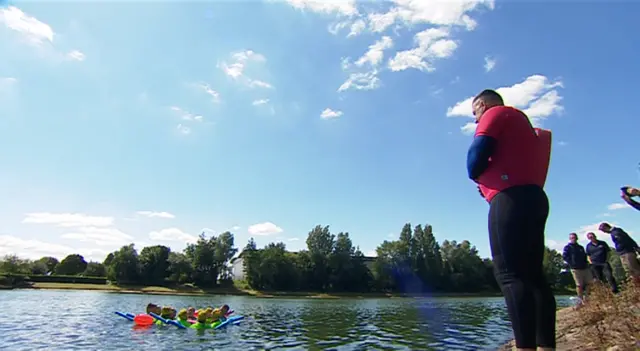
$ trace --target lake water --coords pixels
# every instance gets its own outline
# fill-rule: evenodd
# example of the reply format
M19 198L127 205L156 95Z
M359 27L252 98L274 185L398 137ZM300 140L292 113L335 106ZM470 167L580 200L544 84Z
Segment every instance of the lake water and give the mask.
M0 319L0 349L23 350L53 349L58 350L244 350L493 350L512 337L502 298L360 299L321 300L317 299L264 299L234 296L219 296L197 297L117 294L104 292L41 290L0 290L0 307L4 313L4 318ZM177 307L229 304L237 313L247 317L240 325L217 331L207 330L203 332L166 327L143 329L134 328L132 323L114 314L114 311L141 313L149 302ZM558 297L558 306L570 305L568 297Z

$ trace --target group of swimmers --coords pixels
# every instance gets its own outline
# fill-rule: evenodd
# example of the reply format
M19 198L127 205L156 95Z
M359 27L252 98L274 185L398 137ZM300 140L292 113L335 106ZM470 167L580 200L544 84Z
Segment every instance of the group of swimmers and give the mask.
M161 307L152 303L148 303L146 310L147 314L153 313L161 317L166 320L174 320L184 326L184 327L198 329L207 329L214 328L226 320L226 318L229 312L229 306L225 304L217 308L209 307L197 310L193 307L189 307L178 311L174 308L170 306L163 306ZM161 325L164 323L160 321L156 321L156 324Z

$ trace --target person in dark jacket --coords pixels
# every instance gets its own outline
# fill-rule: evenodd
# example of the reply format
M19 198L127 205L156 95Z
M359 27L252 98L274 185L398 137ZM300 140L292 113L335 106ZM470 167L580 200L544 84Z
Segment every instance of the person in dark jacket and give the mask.
M638 259L637 255L640 250L637 243L621 228L611 226L609 223L604 222L599 225L599 230L610 234L615 247L616 251L620 257L623 266L628 275L632 278L633 281L640 285L640 262Z
M613 275L612 268L608 261L610 249L609 245L605 242L597 239L596 235L592 232L587 233L587 238L590 242L586 245L585 250L591 264L592 272L596 279L602 282L608 282L612 289L613 293L618 293L617 283Z
M576 291L579 299L583 302L586 290L589 284L594 280L587 260L587 255L585 249L577 241L577 233L569 233L569 243L564 247L563 254L563 259L569 266L576 285Z

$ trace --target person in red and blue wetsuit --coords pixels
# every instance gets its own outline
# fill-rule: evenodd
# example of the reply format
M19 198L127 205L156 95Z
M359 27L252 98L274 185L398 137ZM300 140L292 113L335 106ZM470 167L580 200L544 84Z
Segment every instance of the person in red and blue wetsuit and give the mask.
M514 334L517 350L551 350L555 349L556 301L543 269L543 258L545 246L544 235L549 209L549 201L543 188L546 181L551 148L551 135L549 131L534 129L526 115L516 108L505 106L502 98L495 90L484 90L473 99L472 106L477 125L474 139L468 151L467 159L468 177L477 183L480 193L490 204L488 226L496 279L504 295Z

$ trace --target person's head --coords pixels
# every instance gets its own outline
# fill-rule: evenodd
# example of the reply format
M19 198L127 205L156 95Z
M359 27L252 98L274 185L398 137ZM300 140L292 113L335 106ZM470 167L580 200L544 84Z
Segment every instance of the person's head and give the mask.
M599 230L606 233L610 233L612 229L612 226L608 223L604 222L599 225Z
M196 311L194 307L190 307L186 310L188 317L193 318L191 317L195 317L195 313Z
M204 313L207 318L211 318L211 317L213 313L213 309L210 307L208 307L204 312Z
M161 312L161 307L152 303L149 303L146 308L146 312L147 314L150 313L160 314Z
M200 323L206 323L208 318L208 314L203 311L202 312L198 314L197 318L197 322Z
M577 234L575 233L570 233L569 236L569 242L572 243L577 243Z
M473 99L472 104L472 112L474 116L477 124L479 122L483 114L490 108L496 106L501 106L505 104L500 94L495 91L496 90L486 89L481 92Z
M188 319L188 314L187 309L181 309L177 314L178 319L180 320L184 320Z
M221 308L221 312L224 317L227 313L228 313L230 308L229 307L229 306L225 304Z
M172 320L176 318L177 312L175 308L171 307L169 313L169 319L173 319Z
M592 232L588 232L586 236L588 240L592 242L596 242L597 238L597 236Z
M168 306L163 306L161 309L160 315L162 318L169 319L171 315L171 312L172 308Z

